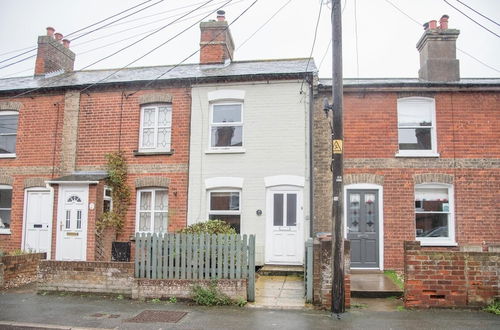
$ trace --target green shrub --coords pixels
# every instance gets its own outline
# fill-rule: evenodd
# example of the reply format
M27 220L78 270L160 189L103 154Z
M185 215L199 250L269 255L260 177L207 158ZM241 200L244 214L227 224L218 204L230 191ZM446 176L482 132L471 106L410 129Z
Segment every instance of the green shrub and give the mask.
M205 222L200 222L189 226L180 230L179 233L194 234L236 234L235 229L225 222L220 220L209 220Z
M483 309L484 311L495 314L496 315L500 315L500 300L497 300L495 301Z
M12 251L8 254L11 256L18 256L28 254L31 252L24 251L20 249L16 249Z
M192 291L192 299L199 305L208 306L212 306L231 305L234 303L231 298L230 298L219 290L217 287L217 281L213 281L208 287L204 287L198 284L193 286Z

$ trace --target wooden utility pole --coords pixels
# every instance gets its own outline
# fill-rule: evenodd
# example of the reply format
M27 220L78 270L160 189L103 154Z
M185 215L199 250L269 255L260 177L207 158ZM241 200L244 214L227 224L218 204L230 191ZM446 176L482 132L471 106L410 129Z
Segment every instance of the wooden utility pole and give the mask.
M332 108L333 112L332 135L332 159L333 177L332 181L333 187L332 216L332 266L333 270L332 277L332 314L337 314L338 318L345 310L344 271L343 244L344 240L342 215L343 191L343 83L342 60L342 36L341 13L341 0L332 0L332 10L331 14L332 26L332 91L333 103Z

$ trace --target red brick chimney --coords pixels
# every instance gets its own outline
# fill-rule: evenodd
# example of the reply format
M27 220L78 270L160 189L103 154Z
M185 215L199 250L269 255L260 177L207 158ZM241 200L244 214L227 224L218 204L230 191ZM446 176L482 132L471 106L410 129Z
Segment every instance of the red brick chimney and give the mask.
M38 37L38 50L35 65L35 76L49 73L61 70L65 72L73 71L75 58L75 55L69 48L70 41L66 39L63 40L63 35L60 33L54 33L55 29L51 27L47 27L47 35Z
M222 9L217 12L217 21L213 20L208 22L201 22L200 25L201 34L200 41L200 64L220 64L225 63L226 60L233 60L234 44L226 19L225 21L225 13Z
M444 82L451 81L460 81L459 66L459 61L456 57L456 41L459 35L460 31L456 29L448 29L448 15L443 15L439 21L439 27L436 20L432 20L424 24L424 33L416 45L420 53L420 62L419 79L427 81L440 81Z

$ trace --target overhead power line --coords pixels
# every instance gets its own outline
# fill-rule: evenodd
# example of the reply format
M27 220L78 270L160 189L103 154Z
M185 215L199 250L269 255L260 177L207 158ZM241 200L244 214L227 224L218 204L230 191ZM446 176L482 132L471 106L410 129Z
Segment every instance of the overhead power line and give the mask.
M302 81L300 91L301 95L303 92L303 86L304 82L310 62L311 57L313 53L316 41L318 29L319 24L322 10L323 4L324 3L320 3L319 8L318 14L316 22L314 36L312 45L309 57L307 62L306 67L304 71L304 78Z
M80 35L72 39L72 41L94 32L116 22L149 8L160 3L165 0L159 0L159 1L136 11L130 14L120 18L110 23L90 31ZM72 35L76 33L103 22L140 6L146 3L153 1L154 0L148 0L138 5L136 5L123 11L119 13L106 18L98 22L70 33L66 36ZM37 50L37 46L27 51L4 60L0 61L0 63L3 63L31 52ZM36 56L37 55L33 55L24 58L20 60L5 66L0 67L0 69L22 62Z
M477 14L488 20L493 23L497 25L498 26L500 26L500 24L486 16L476 10L465 3L459 0L455 0L458 2L471 10Z
M487 31L500 38L500 35L489 29L472 18L456 7L451 4L446 0L443 0L444 2L457 11L466 17L473 22Z
M318 71L319 71L327 55L329 50L331 50L330 45L331 47L332 39L331 37L330 40L328 44L321 60L318 66ZM347 0L344 0L344 3L342 7L341 15L343 15L344 11L346 7Z
M154 79L145 84L142 89L139 89L127 95L127 97L131 96L143 89L148 87L162 77L176 68L181 65L190 58L199 52L204 48L217 39L221 35L226 32L229 28L231 26L235 23L249 10L259 1L256 0L252 3L245 9L225 28L211 39L208 43L203 45L193 52L187 56L181 61L172 67L168 69L159 75Z
M273 19L277 14L289 4L292 0L289 0L281 6L270 18L266 21L256 30L245 40L235 49L237 50L239 49L247 42L256 34Z
M215 0L209 0L187 13L186 13L175 20L159 28L145 36L130 44L116 51L111 54L91 63L91 64L87 65L80 70L83 70L98 63L111 57L133 46L151 36L159 32L185 17L197 10L198 10L208 4ZM210 15L213 11L212 12L208 14Z
M458 47L456 47L458 51L462 52L463 53L486 67L493 70L497 72L500 72L500 70L497 69L480 60L476 57L469 53L463 50ZM422 24L395 5L389 0L385 0L385 1L396 9L401 13L414 22L418 25L422 27Z

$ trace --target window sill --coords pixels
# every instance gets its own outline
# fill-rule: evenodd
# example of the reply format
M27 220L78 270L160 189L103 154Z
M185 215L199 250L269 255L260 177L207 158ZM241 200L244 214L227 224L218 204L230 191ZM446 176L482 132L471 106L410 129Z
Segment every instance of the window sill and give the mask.
M416 240L420 242L422 247L423 246L430 247L434 246L439 247L437 246L444 247L455 247L459 244L453 241L442 241L444 240L436 241L424 240L417 238Z
M169 151L142 151L134 150L133 152L134 156L148 156L163 155L167 155L167 156L175 154L173 149Z
M0 229L0 235L10 235L11 233L10 229Z
M247 151L243 148L226 148L224 149L211 149L205 150L205 154L216 154L233 153L244 153Z
M398 151L395 155L395 157L404 158L439 158L441 154L433 152L423 153L409 153Z
M14 152L13 154L11 153L9 154L0 154L0 158L16 158L16 154Z

